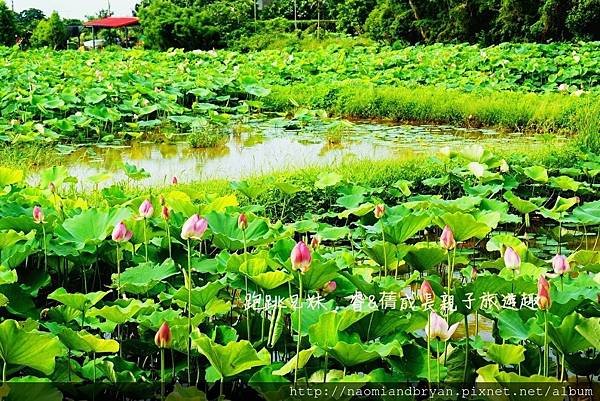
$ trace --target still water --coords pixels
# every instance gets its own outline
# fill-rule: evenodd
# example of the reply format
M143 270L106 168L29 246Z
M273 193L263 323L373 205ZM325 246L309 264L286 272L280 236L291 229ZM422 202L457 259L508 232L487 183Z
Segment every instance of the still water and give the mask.
M128 179L123 170L125 164L133 165L149 173L151 177L139 181L144 185L152 185L170 182L172 176L177 176L180 182L186 182L209 179L226 179L235 180L277 171L313 166L326 166L352 160L410 159L422 154L433 154L446 145L456 149L471 144L492 145L505 147L541 147L545 144L535 137L518 134L500 134L491 130L465 129L447 126L378 124L369 122L356 122L347 128L341 138L332 139L322 126L305 127L301 129L294 129L268 121L251 124L250 130L239 135L232 135L222 147L207 149L192 149L182 136L170 143L133 142L125 146L87 146L73 149L62 157L62 164L83 186L91 177L110 172L110 178L103 179L102 186Z

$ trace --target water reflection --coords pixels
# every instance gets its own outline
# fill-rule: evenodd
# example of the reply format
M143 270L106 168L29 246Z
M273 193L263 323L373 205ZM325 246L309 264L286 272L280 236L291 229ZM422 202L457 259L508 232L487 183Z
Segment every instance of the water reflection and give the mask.
M157 144L145 142L135 142L127 146L100 146L79 148L64 158L63 165L84 184L87 178L107 171L114 174L112 180L105 181L103 185L127 179L122 169L125 163L134 165L147 171L152 176L142 181L145 186L169 182L172 176L178 176L181 182L213 178L236 179L277 171L315 165L332 165L347 159L409 159L421 154L433 153L441 147L472 143L487 144L504 144L517 147L528 146L544 146L532 137L519 135L517 140L511 135L500 135L494 131L463 129L445 126L417 126L358 123L347 129L340 138L327 138L324 125L300 129L290 129L267 121L252 123L252 130L238 135L232 135L223 147L207 149L192 149L186 142Z

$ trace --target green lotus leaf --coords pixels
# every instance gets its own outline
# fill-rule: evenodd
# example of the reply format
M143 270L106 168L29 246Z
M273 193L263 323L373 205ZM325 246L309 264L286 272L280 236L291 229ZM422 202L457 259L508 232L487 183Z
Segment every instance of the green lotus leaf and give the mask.
M67 306L77 310L81 310L88 309L100 302L104 297L110 293L110 291L101 291L84 294L80 293L68 293L65 289L61 287L49 294L47 298L57 301Z
M129 268L122 272L120 277L121 291L134 294L145 294L164 280L179 273L172 259L166 259L160 266L152 262L148 262L142 263L137 266ZM118 277L116 273L111 276L114 288L118 286Z
M413 237L418 232L424 229L430 225L431 219L428 215L411 214L400 218L394 216L390 217L384 224L384 229L386 241L389 241L394 244L400 244Z
M377 343L367 344L357 343L348 343L341 341L337 343L334 347L329 350L332 356L346 367L353 366L389 356L392 355L403 357L402 346L395 340L387 344Z
M340 320L338 314L334 311L333 311L322 314L321 315L316 323L311 325L308 330L309 338L311 344L319 347L325 350L328 350L334 347L339 342Z
M589 342L596 350L596 351L600 351L600 318L594 317L580 319L575 327L575 330Z
M406 255L404 259L411 267L421 272L429 270L437 266L444 261L447 260L447 252L436 243L430 243L422 242L408 248Z
M20 401L25 400L48 401L63 401L63 395L52 381L48 379L30 376L19 377L11 378L9 382L5 384L5 388L9 394L2 394L2 388L0 388L0 395L5 396L6 401Z
M523 214L527 214L539 209L539 206L532 202L527 200L522 199L512 193L512 191L507 191L503 196L516 210Z
M59 189L63 184L69 177L68 170L63 166L54 166L43 170L40 173L40 188L47 188L52 182Z
M56 337L48 333L43 333L36 330L27 331L20 327L16 321L12 320L6 320L0 324L0 356L5 363L12 365L23 365L39 371L49 376L55 370L55 358L66 355L64 348Z
M577 313L572 313L562 319L560 326L548 324L548 335L550 340L561 353L572 353L584 350L592 346L588 340L579 331L576 327L582 324L586 325L580 327L592 327L594 324L585 323L587 319ZM596 327L598 327L598 318L596 318ZM598 339L598 333L595 334L596 340Z
M132 213L127 209L113 209L106 211L95 209L90 209L64 221L63 224L56 229L56 234L61 241L75 244L76 249L83 249L87 244L97 245L106 240L107 235L119 222L128 218Z
M492 228L486 224L477 220L470 214L459 212L454 213L447 213L441 216L436 219L438 226L443 228L447 225L453 230L455 241L465 241L474 237L481 239L485 237L490 232Z
M315 188L320 189L326 189L324 188L335 186L341 182L343 178L342 176L338 174L333 172L327 173L321 173L318 177L317 181L315 183Z
M486 388L498 391L498 394L503 394L503 390L508 383L538 383L538 386L544 383L552 384L552 389L558 389L558 393L562 394L568 383L560 383L556 378L539 375L521 376L513 372L501 372L498 364L491 364L477 369L478 376L475 383L484 383ZM555 391L550 391L547 396L544 391L544 395L539 394L535 396L536 401L560 401L564 399L562 395L556 395ZM509 397L505 395L497 396L497 399L506 400L525 401L531 399L531 395L527 394L521 395L517 393ZM494 387L494 383L498 383L498 387Z
M4 187L8 185L17 184L22 182L24 177L23 171L19 169L10 168L6 167L0 167L0 187Z
M397 266L399 261L404 258L409 248L405 246L398 246L391 243L385 243L382 241L376 241L374 242L364 241L362 247L363 252L379 265L383 267L386 262L388 268Z
M347 227L335 227L327 225L321 225L317 232L321 239L327 241L333 241L340 240L349 236L350 234L350 229Z
M530 166L532 167L525 168L523 171L526 176L537 182L544 183L548 182L548 174L546 169L542 166Z
M102 309L91 308L87 316L99 316L109 321L119 324L123 324L129 321L140 312L146 312L154 310L156 306L152 299L147 299L143 302L136 299L131 299L129 300L119 300L112 305L101 308Z
M501 365L517 365L525 360L525 349L522 345L504 344L495 344L491 343L491 344L486 345L486 350L485 354L488 358L497 363Z
M217 295L222 288L224 288L224 284L219 281L216 281L205 284L203 287L196 288L192 288L191 295L191 300L192 306L197 308L204 309ZM173 299L185 302L189 301L188 300L188 291L186 287L182 287L173 295Z
M539 327L535 325L535 318L531 318L528 322L524 322L518 312L517 310L505 309L500 312L498 316L497 323L500 336L505 340L512 340L523 341L529 338L533 330L539 329Z
M264 349L257 353L249 342L244 340L239 342L231 342L224 346L213 342L207 335L197 332L192 332L192 344L200 353L206 357L221 380L226 377L230 377L258 366L268 365L271 361L271 357L268 351Z
M318 322L319 318L325 313L331 311L334 307L334 301L330 300L319 305L321 306L312 305L303 298L302 307L302 313L301 332L302 336L308 335L308 331L309 327ZM299 308L295 307L291 315L292 329L296 332L298 332L298 316Z
M575 208L572 212L572 219L581 224L588 225L600 225L600 200L592 202L588 202L582 205Z
M56 323L47 323L46 326L52 333L56 335L65 346L70 350L75 351L79 351L87 353L115 353L119 351L119 344L117 341L110 339L103 339L91 334L84 330L78 332Z
M338 268L334 260L325 261L314 258L308 271L302 274L302 280L304 289L309 290L314 290L322 288L328 282L335 279L339 274Z
M167 395L166 401L208 401L206 394L193 386L187 387L183 387L182 385L177 383L175 387L174 391Z
M560 176L558 177L554 177L550 178L550 184L551 186L565 191L569 190L575 192L581 187L581 183L568 176Z
M299 354L299 359L297 363L298 355L294 355L285 365L278 369L273 371L272 374L278 376L283 376L295 370L297 365L298 369L300 369L304 367L308 362L313 355L317 347L312 347L305 350L301 350ZM298 363L298 365L295 364Z
M232 251L244 249L244 232L238 228L237 217L229 214L212 212L205 216L213 233L213 244L219 248ZM247 246L255 246L265 244L273 240L273 233L264 219L257 218L250 221L248 227L245 231Z

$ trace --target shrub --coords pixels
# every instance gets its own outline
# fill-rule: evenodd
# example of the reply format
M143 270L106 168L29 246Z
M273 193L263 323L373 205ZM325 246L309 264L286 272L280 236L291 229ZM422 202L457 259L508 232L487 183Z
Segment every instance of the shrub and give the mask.
M31 40L32 47L49 47L55 50L62 49L66 49L68 37L67 29L57 12L53 12L47 20L40 21L34 30Z
M192 148L213 148L223 146L226 142L228 138L228 135L226 131L223 127L213 124L194 129L188 138L188 142Z
M577 37L584 39L599 40L600 38L600 0L575 0L573 8L567 17L567 26L573 33Z

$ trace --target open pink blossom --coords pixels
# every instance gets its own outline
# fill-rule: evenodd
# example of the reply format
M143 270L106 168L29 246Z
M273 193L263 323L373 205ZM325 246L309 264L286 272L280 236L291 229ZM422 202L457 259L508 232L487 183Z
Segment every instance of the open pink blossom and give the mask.
M128 241L132 238L133 234L130 230L128 230L125 224L122 221L117 224L113 230L112 235L112 239L116 242L124 242Z
M558 254L553 257L552 261L552 265L555 273L559 275L562 275L570 271L570 264L566 257L566 256Z
M32 212L34 222L37 224L43 224L44 222L44 216L45 218L42 208L38 205L36 205L33 210L33 214Z
M312 259L311 251L308 247L303 241L299 241L293 248L290 256L293 269L300 270L303 274L309 269Z
M184 224L182 228L181 237L182 239L186 240L190 239L201 240L208 227L208 223L205 219L200 217L198 214L193 214Z
M447 321L436 313L432 311L430 314L429 323L425 327L425 331L427 336L431 339L438 339L445 342L449 340L456 330L458 326L458 323L456 323L451 326L448 325Z
M154 209L152 203L147 199L140 205L139 210L139 215L145 219L149 218L153 215L154 211Z

